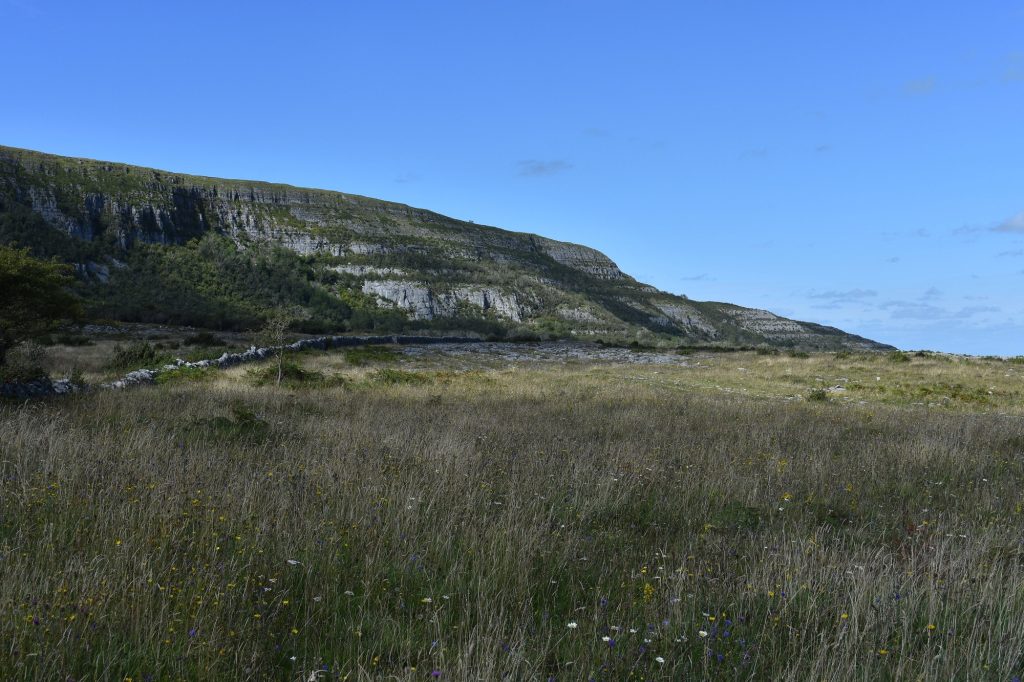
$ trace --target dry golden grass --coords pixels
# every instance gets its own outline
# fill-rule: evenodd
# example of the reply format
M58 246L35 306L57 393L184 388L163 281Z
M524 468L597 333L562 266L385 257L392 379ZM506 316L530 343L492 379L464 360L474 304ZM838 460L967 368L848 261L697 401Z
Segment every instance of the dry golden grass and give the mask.
M246 366L189 382L0 409L0 679L309 679L386 680L782 679L786 680L1009 679L1022 673L1024 630L1024 499L1024 424L1019 397L1021 366L985 361L790 358L745 354L688 357L689 367L587 364L475 370L462 358L353 364L329 352L298 358L323 379L284 387L254 386ZM959 384L964 397L983 387L987 399L957 398L916 407L916 387ZM842 378L865 385L818 402L785 399Z

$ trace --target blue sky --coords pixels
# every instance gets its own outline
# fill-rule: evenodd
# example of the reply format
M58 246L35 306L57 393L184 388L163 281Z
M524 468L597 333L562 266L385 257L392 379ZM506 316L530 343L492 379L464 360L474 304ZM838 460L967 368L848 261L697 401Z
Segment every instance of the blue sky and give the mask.
M71 2L0 0L4 84L0 94L0 144L215 176L260 179L346 191L426 207L452 216L595 246L640 280L697 299L724 300L828 324L903 347L983 354L1024 354L1024 1L839 3L531 1L419 2Z

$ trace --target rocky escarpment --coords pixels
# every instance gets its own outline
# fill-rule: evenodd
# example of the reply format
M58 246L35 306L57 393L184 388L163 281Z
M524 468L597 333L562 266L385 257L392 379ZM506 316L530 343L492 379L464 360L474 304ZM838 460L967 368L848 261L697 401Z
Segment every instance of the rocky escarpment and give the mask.
M347 324L346 329L372 328L383 316L393 328L396 314L412 327L441 320L539 332L660 343L764 344L821 348L884 348L879 344L832 329L726 304L694 301L657 290L624 274L609 257L589 247L457 220L423 209L350 194L251 181L218 179L0 147L0 213L25 210L40 218L51 229L88 248L40 248L45 255L57 253L70 260L86 285L85 295L116 301L131 319L160 321L161 307L174 300L195 300L207 307L201 324L229 318L239 325L255 314L237 311L240 285L246 286L267 269L268 256L253 256L251 267L230 283L217 281L218 271L230 272L231 257L217 245L197 254L208 260L183 279L161 270L168 262L192 264L193 256L176 260L159 251L134 259L132 254L156 244L171 250L217 238L239 253L255 253L264 246L282 247L302 258L306 285L291 280L269 296L277 302L305 304L332 299L330 325ZM150 291L146 300L132 298L141 278ZM32 236L22 232L8 238L33 246ZM206 277L201 291L192 286L188 277Z
M460 306L471 305L484 314L490 312L503 319L522 322L529 313L529 309L515 293L504 292L494 288L463 286L441 292L422 283L392 280L375 281L367 281L363 284L362 291L394 304L410 313L414 319L430 320L435 318L454 317L459 311Z

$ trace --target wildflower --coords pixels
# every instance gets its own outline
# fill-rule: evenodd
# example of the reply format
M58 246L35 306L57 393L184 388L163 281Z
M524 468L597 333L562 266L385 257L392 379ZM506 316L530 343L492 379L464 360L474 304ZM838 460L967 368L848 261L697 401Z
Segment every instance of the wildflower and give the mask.
M436 678L440 678L442 674L440 670L432 670L431 675L431 677Z
M302 565L299 561L293 559L289 559L285 562L291 566Z
M659 656L657 656L656 658L655 656L655 661L660 664L664 664L665 663L665 659L663 657Z
M420 602L425 604L429 604L433 601L431 597L425 597L420 600Z
M602 641L607 642L611 641L611 639L609 636L605 635L606 636L602 636Z
M791 493L787 492L782 495L783 502L784 501L790 501L793 497Z
M883 648L879 649L878 650L878 654L881 656L887 655L889 652L887 649Z
M354 596L354 592L350 590L347 590L343 593L347 596Z
M840 619L843 620L847 620L849 617L848 613L844 612L840 615Z
M570 629L577 629L578 627L578 623L574 621L567 623L567 627Z
M935 630L937 626L934 624L929 623L927 626L927 630L929 631L933 631Z
M700 630L699 632L698 630L698 635L702 638L707 638L709 633L705 630Z

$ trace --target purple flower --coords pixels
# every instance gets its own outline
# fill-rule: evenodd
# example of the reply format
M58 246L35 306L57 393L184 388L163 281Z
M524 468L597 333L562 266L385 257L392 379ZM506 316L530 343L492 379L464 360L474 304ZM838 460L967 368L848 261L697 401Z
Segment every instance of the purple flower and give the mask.
M195 637L199 631L194 627L190 629L188 633L189 637Z
M440 678L442 674L440 670L434 669L436 670L432 670L431 675L431 677L436 678Z

